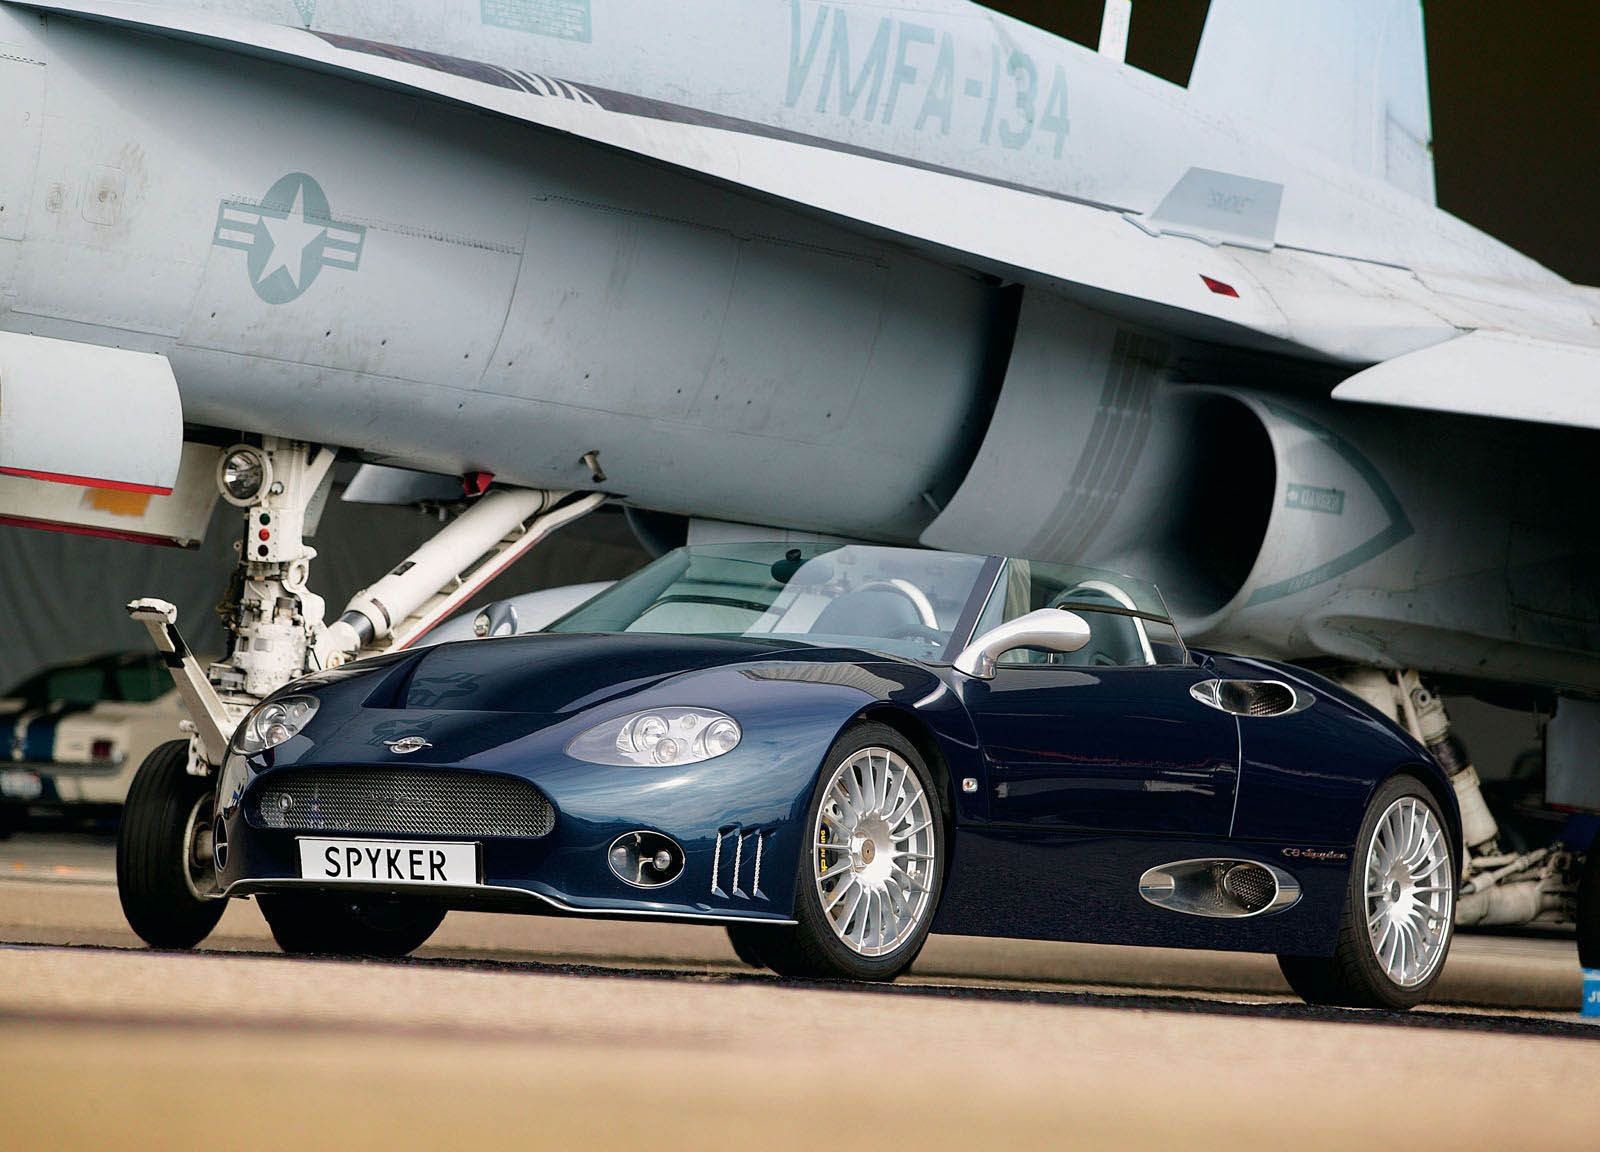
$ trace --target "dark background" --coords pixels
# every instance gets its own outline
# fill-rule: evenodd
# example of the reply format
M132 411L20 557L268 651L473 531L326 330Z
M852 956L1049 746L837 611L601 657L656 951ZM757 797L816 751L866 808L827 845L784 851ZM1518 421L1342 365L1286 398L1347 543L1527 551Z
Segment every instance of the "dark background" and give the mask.
M1600 4L1593 0L1425 0L1437 191L1440 206L1579 283L1600 286L1600 62ZM1135 0L1128 62L1179 83L1186 82L1209 0ZM1090 46L1097 44L1104 0L984 0L988 5Z

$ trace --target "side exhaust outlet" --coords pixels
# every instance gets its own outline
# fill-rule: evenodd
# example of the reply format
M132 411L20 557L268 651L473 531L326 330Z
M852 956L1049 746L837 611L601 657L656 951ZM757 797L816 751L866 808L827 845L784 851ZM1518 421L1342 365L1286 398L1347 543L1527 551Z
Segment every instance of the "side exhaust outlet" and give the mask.
M1241 918L1282 911L1299 901L1301 894L1300 884L1284 870L1254 861L1227 859L1192 859L1161 865L1148 870L1140 877L1139 892L1144 901L1161 908L1185 914L1215 918Z

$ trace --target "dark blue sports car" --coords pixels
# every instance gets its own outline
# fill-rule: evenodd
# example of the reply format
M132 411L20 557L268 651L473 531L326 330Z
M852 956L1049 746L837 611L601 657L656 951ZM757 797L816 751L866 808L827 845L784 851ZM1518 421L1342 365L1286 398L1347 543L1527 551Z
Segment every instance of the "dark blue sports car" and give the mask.
M208 859L189 854L181 888L124 877L123 903L135 928L154 944L192 946L214 926L226 897L254 895L284 949L400 955L422 945L450 907L725 924L741 956L785 975L889 980L912 963L929 932L1275 952L1295 990L1311 1001L1405 1008L1427 994L1449 949L1461 836L1450 782L1421 744L1329 682L1289 666L1186 649L1154 587L1119 575L1010 558L851 545L744 543L675 550L536 635L455 643L368 660L302 679L256 708L240 726L216 786L198 779L188 824L211 830Z

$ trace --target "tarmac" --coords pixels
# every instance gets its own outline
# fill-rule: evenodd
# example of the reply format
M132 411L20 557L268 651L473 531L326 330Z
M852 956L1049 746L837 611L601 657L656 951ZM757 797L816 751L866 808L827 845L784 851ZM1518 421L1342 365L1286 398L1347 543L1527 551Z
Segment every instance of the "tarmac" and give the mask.
M253 903L237 900L198 952L146 951L121 920L109 843L84 837L25 836L0 845L0 1124L6 1148L281 1147L375 1148L484 1146L678 1148L996 1147L1301 1149L1488 1146L1592 1149L1600 1136L1585 1089L1600 1080L1600 1023L1577 1015L1581 977L1570 936L1459 935L1431 1005L1406 1014L1314 1009L1290 997L1271 957L934 936L910 974L892 986L788 983L740 965L719 928L453 913L418 956L401 963L290 958L278 953Z

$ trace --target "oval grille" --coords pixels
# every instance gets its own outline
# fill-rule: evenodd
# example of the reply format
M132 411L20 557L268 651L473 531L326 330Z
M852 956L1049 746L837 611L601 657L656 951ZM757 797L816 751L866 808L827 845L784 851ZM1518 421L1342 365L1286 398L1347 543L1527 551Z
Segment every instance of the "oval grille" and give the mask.
M254 827L300 831L331 831L464 837L541 837L553 830L554 814L550 803L534 786L514 777L440 770L406 769L315 768L282 770L259 779L245 799L246 817Z

